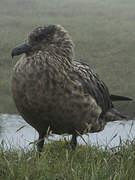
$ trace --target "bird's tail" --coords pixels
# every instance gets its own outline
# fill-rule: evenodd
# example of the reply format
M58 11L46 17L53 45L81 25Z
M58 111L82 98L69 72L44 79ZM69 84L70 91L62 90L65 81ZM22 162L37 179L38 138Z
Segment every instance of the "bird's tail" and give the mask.
M110 95L111 101L132 101L132 99L128 97L124 96L114 95L112 94Z
M111 108L106 114L105 116L106 122L113 121L115 121L123 119L127 119L129 117L127 116L122 114L117 110L115 108Z

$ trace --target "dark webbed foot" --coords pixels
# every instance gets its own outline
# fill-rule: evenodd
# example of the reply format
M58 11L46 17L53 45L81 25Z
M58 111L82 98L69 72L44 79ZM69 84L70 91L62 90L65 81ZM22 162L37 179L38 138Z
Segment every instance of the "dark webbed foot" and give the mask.
M75 150L77 143L77 135L75 134L73 134L72 137L70 144L72 148L72 150Z

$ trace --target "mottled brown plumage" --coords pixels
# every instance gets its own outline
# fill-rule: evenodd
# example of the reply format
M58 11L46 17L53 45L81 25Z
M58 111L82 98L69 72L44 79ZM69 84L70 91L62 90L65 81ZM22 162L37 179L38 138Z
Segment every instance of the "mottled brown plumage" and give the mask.
M104 83L91 69L86 63L73 60L73 44L71 38L65 29L59 25L49 25L47 26L39 27L33 30L28 36L26 42L22 45L15 48L12 52L12 56L24 53L24 54L16 64L13 70L12 86L13 98L19 112L26 121L37 130L39 134L38 149L40 151L42 150L44 139L49 128L54 133L59 134L63 134L65 133L72 134L71 144L73 149L76 145L76 138L79 134L83 134L89 132L97 132L103 130L105 125L108 120L107 113L113 111L113 104L108 89Z

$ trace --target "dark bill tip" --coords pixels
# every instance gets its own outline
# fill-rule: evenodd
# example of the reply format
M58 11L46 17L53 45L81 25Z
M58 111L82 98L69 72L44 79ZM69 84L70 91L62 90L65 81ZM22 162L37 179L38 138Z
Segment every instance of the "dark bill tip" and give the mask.
M20 55L24 53L27 53L31 51L32 50L31 46L30 46L26 43L22 43L24 44L19 45L12 50L11 53L12 58L15 56Z

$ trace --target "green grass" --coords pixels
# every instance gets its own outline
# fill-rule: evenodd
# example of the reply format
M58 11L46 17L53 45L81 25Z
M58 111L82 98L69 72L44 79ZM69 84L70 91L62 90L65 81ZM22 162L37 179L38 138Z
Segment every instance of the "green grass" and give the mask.
M121 144L116 148L111 149L107 148L104 150L98 147L92 146L78 146L76 150L72 151L68 143L60 141L56 142L55 141L52 143L46 144L42 153L41 157L39 158L35 150L26 152L23 150L18 151L11 149L7 151L0 150L0 180L61 180L120 180L135 180L135 151L134 153L135 146L135 142L127 142L123 145Z
M12 69L18 58L18 57L12 60L10 55L11 49L26 39L27 35L34 27L45 24L62 24L70 33L76 46L75 47L76 59L82 59L86 62L89 63L106 83L111 91L116 94L128 95L134 98L135 87L134 82L135 73L134 69L135 61L134 59L135 55L135 23L134 19L135 15L134 11L135 7L135 1L131 0L130 1L126 0L84 0L86 1L78 0L38 0L1 0L0 5L0 47L0 103L0 112L5 113L15 113L17 112L13 102L10 88L11 84ZM134 111L135 101L131 103L123 103L118 106L121 110L134 116L135 115Z

